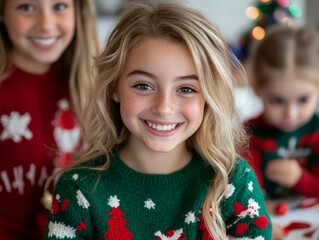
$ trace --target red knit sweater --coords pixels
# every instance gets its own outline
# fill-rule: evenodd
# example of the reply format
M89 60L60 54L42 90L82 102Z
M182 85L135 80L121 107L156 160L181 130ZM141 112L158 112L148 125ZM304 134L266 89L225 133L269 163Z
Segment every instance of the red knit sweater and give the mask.
M0 165L0 239L42 239L42 231L45 227L47 212L43 207L40 201L42 196L44 183L55 167L62 167L70 152L79 142L79 128L68 111L68 88L57 80L52 69L41 75L36 75L25 72L15 67L13 73L0 84L0 154L1 158Z

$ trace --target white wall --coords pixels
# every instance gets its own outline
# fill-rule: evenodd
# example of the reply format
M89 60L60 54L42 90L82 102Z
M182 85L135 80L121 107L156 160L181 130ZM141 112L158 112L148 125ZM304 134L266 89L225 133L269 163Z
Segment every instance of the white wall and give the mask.
M245 10L250 6L255 6L258 0L184 0L180 1L198 10L204 14L209 20L218 26L226 39L231 42L235 42L254 22L246 17ZM103 41L107 38L116 21L116 16L108 16L104 17L98 17L98 28L100 36ZM290 0L290 3L297 5L304 13L306 10L306 0ZM294 20L296 24L304 24L307 17L303 16L299 19L295 18Z

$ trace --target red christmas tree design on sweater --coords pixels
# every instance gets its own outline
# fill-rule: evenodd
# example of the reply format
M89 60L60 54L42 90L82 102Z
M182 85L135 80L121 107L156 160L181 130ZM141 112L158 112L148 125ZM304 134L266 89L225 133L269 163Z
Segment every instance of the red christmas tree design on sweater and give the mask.
M126 228L126 225L130 225L125 221L124 217L125 215L119 208L119 200L116 195L115 196L111 196L108 201L108 206L109 204L112 208L108 215L112 218L106 223L110 225L110 226L107 232L105 233L104 238L107 240L128 240L132 239L134 235Z

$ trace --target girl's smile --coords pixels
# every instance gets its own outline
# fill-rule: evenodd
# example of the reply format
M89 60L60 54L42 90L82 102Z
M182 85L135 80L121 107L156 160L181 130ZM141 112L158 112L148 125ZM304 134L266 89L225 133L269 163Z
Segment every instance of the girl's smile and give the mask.
M32 43L34 47L41 51L49 51L54 49L58 43L58 38L56 37L52 38L29 38Z

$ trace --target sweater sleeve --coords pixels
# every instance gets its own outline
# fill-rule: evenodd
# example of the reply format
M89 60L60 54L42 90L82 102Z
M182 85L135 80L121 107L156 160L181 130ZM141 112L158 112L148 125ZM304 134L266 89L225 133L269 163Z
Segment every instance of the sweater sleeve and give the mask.
M293 188L296 191L300 194L303 195L311 197L315 197L319 198L319 188L317 187L312 187L315 186L319 186L319 166L313 166L311 170L311 172L306 170L304 170L300 179L297 183Z
M227 234L230 239L265 240L271 239L271 232L272 230L270 220L265 208L264 200L254 173L250 166L249 166L245 160L239 160L231 174L229 183L227 187L225 198L222 204L222 211L226 224Z
M85 184L83 184L79 178L80 173L75 170L71 170L71 171L64 173L59 180L55 189L52 202L52 207L47 226L46 234L44 239L48 240L75 239L94 239L92 232L92 225L90 215L90 195Z
M302 195L319 198L319 188L314 186L319 186L319 131L317 130L309 134L306 134L300 138L300 147L307 148L311 147L311 154L307 157L303 172L301 178L293 188L297 192ZM311 125L317 129L319 128L318 118L316 117L317 121Z

